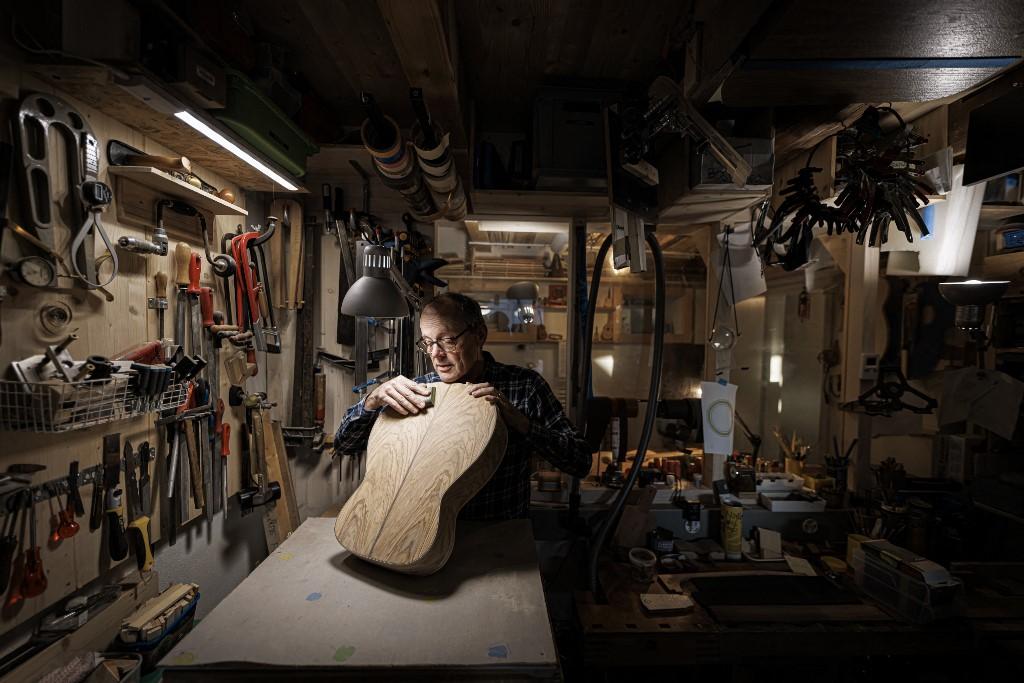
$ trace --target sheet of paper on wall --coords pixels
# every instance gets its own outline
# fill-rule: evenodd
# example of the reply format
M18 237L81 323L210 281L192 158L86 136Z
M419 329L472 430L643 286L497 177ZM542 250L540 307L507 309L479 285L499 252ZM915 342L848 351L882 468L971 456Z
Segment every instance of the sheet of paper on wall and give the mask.
M943 392L939 409L939 424L944 425L965 420L969 420L1003 438L1011 440L1017 423L1021 402L1024 397L1024 383L1004 373L994 370L981 370L977 368L965 368L944 373Z
M701 399L703 424L704 448L705 453L730 455L733 450L734 414L737 386L733 384L718 382L701 382L702 395Z
M726 273L722 284L725 300L739 302L761 295L767 290L762 263L752 245L751 223L741 223L732 226L728 239L730 274ZM725 234L721 233L718 237L720 249L725 243ZM720 251L717 257L720 265L723 256Z

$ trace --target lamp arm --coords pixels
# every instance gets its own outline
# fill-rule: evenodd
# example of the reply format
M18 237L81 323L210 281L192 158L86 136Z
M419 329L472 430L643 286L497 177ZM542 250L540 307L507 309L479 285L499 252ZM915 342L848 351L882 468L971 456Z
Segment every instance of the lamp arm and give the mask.
M398 288L409 303L413 306L416 311L420 311L423 304L423 300L411 287L395 264L394 260L392 260L390 268L391 279Z

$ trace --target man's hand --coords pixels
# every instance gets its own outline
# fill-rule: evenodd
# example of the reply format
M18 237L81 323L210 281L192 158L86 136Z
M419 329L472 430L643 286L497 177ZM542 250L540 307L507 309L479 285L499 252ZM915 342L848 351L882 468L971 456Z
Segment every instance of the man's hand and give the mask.
M412 415L418 413L426 408L426 399L431 393L429 388L406 377L399 375L383 383L365 398L364 407L368 410L377 410L385 406L389 407L401 415Z
M472 396L483 399L497 406L502 417L509 427L522 434L526 434L529 430L529 418L509 402L492 384L486 383L470 384L467 392Z

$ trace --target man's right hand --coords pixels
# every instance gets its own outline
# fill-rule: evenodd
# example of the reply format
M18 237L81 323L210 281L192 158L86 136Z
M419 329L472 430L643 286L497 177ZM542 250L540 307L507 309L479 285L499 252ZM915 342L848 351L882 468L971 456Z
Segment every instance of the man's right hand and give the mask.
M401 415L407 415L416 414L426 408L426 399L431 393L429 388L406 377L399 375L383 383L365 399L364 406L367 410L376 410L386 406L391 408Z

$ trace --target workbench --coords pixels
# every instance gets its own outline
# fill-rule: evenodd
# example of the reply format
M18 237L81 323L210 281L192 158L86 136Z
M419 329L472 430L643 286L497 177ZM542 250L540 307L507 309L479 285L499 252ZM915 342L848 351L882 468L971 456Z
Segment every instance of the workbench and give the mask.
M360 678L461 678L515 680L558 680L559 672L529 520L512 520L493 523L459 522L453 555L441 571L427 578L403 575L364 562L341 547L334 536L334 518L309 518L162 660L165 681L204 681Z
M601 564L601 582L607 599L599 601L589 592L576 593L577 614L582 628L582 663L589 675L615 678L625 672L691 671L729 671L731 667L789 671L797 679L795 668L801 665L827 679L830 665L840 672L851 670L852 662L872 661L874 666L897 666L898 662L926 663L946 671L970 670L980 655L983 640L1024 641L1024 597L1012 601L1004 597L981 604L975 594L968 594L968 605L961 618L920 625L905 622L879 609L869 600L860 605L805 607L787 605L732 609L720 608L715 615L697 603L689 614L654 615L643 610L640 593L688 592L685 587L686 575L661 574L650 584L633 581L627 564L608 560ZM765 570L785 570L784 564L725 562L718 569L755 574Z

